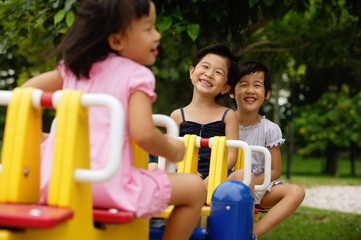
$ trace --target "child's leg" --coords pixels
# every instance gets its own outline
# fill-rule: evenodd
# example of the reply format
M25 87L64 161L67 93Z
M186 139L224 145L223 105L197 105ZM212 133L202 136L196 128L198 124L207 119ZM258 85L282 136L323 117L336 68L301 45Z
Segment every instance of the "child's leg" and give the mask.
M267 213L266 215L262 217L260 221L256 224L254 228L254 232L258 238L260 237L278 225L290 216L297 208L302 202L305 196L305 192L303 188L297 185L293 184L283 184L274 186L271 191L266 193L261 201L260 206L265 208L272 207Z
M181 239L185 240L189 239L192 233L198 222L200 215L200 211L204 203L204 200L206 195L206 191L202 180L199 176L190 174L169 174L169 177L172 189L171 199L169 204L175 206L167 222L163 237L163 239L174 239L172 240Z
M238 170L234 172L229 175L228 180L234 180L238 181L243 182L243 179L244 173L243 169L239 169L241 170ZM254 175L255 174L251 173L251 181L249 186L248 186L250 189L252 193L253 194L254 194L254 190L255 182Z

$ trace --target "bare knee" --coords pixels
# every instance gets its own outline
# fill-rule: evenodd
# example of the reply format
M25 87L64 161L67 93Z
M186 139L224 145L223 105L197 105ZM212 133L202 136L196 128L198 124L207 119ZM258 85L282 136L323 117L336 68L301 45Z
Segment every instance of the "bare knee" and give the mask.
M201 178L199 176L191 174L169 174L172 191L170 204L179 205L193 205L191 206L199 205L203 205L206 194L206 189Z
M194 180L188 190L188 194L193 196L193 200L191 200L191 204L194 206L203 206L206 199L207 191L207 186L205 185L203 180L199 177L195 175L191 175L194 176Z
M199 177L195 175L192 175L192 177L194 180L192 182L192 188L188 190L190 191L194 191L198 193L199 193L199 197L202 199L204 199L206 195L207 191L206 189L206 185L205 185L203 180Z
M293 197L298 204L302 204L301 203L303 200L305 196L305 191L301 186L294 184L293 183L292 187L289 192L290 195L293 196Z
M242 169L238 170L234 172L229 176L228 180L237 180L235 181L245 182L243 181L244 179L244 171L245 170ZM255 179L254 175L255 174L251 173L251 178L250 183L248 187L250 188L252 192L254 191Z

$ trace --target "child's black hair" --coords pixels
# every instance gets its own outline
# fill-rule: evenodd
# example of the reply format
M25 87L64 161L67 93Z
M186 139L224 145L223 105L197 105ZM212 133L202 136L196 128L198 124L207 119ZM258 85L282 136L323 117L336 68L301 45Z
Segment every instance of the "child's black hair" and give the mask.
M241 63L239 66L239 77L237 81L231 83L231 93L234 94L236 85L242 77L246 75L251 74L258 72L263 72L264 74L264 80L265 94L266 97L268 93L271 90L270 75L269 69L266 66L259 62L252 61L248 61L248 62Z
M218 43L211 45L204 48L199 51L194 57L191 65L194 67L198 64L205 55L210 54L214 54L223 57L227 59L228 67L228 77L227 75L228 80L227 84L232 85L239 80L239 75L238 62L243 58L244 54L243 50L242 49L238 49L233 51L226 45L222 43Z
M125 34L126 30L131 24L132 20L137 19L149 14L150 8L150 0L84 0L81 4L72 27L69 29L65 39L54 54L63 58L66 67L72 71L78 78L83 77L89 78L89 72L93 63L106 58L109 53L113 52L108 43L108 36L113 33L118 33Z

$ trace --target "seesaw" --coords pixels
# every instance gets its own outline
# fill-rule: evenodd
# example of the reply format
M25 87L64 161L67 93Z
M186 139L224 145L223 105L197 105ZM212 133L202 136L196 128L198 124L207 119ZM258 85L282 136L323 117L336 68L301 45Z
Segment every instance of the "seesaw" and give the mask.
M120 161L124 119L120 103L112 96L101 94L84 94L78 91L69 90L53 93L44 93L38 89L24 88L11 91L0 91L0 105L8 105L2 153L2 169L0 177L0 239L103 239L108 238L131 239L153 239L152 231L149 227L149 221L135 218L134 213L111 209L92 209L91 184L109 180L121 166ZM215 239L249 239L252 233L253 213L253 198L245 184L237 182L224 182L223 171L214 171L216 181L212 181L214 193L207 211L209 216L206 226L195 230L192 239ZM104 169L94 170L89 169L88 119L88 106L100 106L109 108L112 117L110 133L109 160ZM57 120L53 167L47 205L37 205L39 198L41 123L41 111L43 107L56 108ZM208 140L203 140L190 136L194 141L194 145L186 141L188 136L183 139L187 147L187 153L184 161L179 164L178 170L180 171L182 164L188 164L190 148L194 150L202 144L211 147L213 159L223 159L214 165L214 169L224 169L222 163L226 155L226 143L243 149L245 173L250 167L250 154L252 150L266 151L253 148L240 141L233 142L220 137ZM154 115L153 119L159 126L165 126L170 134L178 134L178 129L174 129L175 123L168 117L161 115ZM136 167L147 166L147 154L138 147L133 145ZM159 163L162 168L166 167L165 159L160 158ZM169 171L174 171L174 166L167 164ZM270 158L266 158L266 169L270 162ZM249 181L245 175L245 182Z

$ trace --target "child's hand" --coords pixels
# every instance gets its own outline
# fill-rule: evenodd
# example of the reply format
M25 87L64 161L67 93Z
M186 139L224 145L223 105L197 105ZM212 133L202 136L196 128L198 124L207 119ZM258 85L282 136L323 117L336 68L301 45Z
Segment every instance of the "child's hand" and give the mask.
M48 138L49 134L50 133L44 133L43 131L42 136L42 141L41 139L42 142Z

